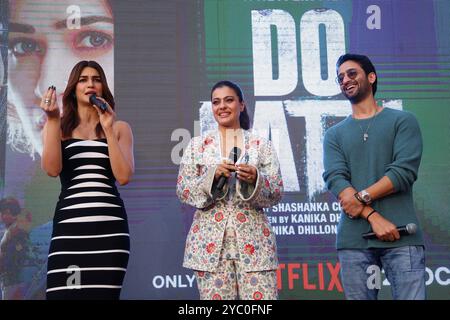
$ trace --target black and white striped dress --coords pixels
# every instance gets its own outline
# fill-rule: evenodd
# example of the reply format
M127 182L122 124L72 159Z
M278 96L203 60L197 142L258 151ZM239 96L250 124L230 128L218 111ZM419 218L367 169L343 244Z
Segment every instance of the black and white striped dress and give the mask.
M106 139L88 140L70 139L62 142L63 167L60 177L62 187L53 222L53 229L48 258L47 289L47 299L119 299L122 285L128 263L130 246L128 223L124 204L115 185L115 181L110 164Z

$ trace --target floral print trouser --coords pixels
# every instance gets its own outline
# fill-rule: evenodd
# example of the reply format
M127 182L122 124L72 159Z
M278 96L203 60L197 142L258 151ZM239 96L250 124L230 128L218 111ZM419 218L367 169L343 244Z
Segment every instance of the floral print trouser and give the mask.
M278 295L277 288L277 278L275 270L248 272L241 270L240 260L221 260L219 263L218 272L194 271L196 278L201 300L234 300L238 299L245 300L277 300Z

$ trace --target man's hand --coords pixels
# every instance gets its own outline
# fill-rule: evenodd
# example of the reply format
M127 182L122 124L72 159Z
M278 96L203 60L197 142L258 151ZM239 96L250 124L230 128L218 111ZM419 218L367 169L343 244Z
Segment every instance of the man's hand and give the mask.
M387 241L392 242L400 239L400 235L395 225L385 218L380 214L378 212L374 212L368 220L374 233L376 234L377 238L383 241Z
M364 205L356 199L354 195L357 191L353 188L349 187L345 189L339 194L340 205L349 218L358 218L364 208Z

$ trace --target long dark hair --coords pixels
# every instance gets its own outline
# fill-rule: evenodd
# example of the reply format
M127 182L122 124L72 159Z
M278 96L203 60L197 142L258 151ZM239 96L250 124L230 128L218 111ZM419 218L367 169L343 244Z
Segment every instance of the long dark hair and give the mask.
M238 97L240 103L244 102L244 99L243 93L240 87L236 84L230 81L224 80L225 81L220 81L218 82L212 87L210 96L212 101L212 95L214 91L218 88L224 87L228 87L232 89L236 94ZM244 109L240 114L239 118L240 126L242 129L246 130L250 129L250 118L248 114L246 105L244 104Z
M105 74L101 66L95 61L88 61L84 60L77 63L73 68L70 74L68 82L62 98L63 108L63 114L61 120L61 125L62 135L65 139L71 137L74 129L79 125L80 121L77 106L76 94L75 93L77 84L80 76L84 68L89 67L94 68L99 74L102 85L102 97L106 100L113 110L115 106L114 98L108 86ZM99 139L102 136L103 130L99 121L96 127L96 135Z

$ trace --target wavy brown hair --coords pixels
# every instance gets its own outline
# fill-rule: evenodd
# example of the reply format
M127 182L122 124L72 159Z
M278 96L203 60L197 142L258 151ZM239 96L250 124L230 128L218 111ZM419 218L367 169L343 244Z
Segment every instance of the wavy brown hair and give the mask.
M108 86L105 74L101 66L95 61L88 61L84 60L77 63L73 68L70 74L68 82L62 98L63 108L63 114L61 120L61 124L62 136L65 138L70 138L74 129L79 125L80 121L77 105L76 93L75 93L77 84L84 68L89 67L93 68L98 71L102 85L102 97L106 100L114 111L115 105L114 98ZM102 136L103 130L99 121L96 127L96 135L99 139Z

